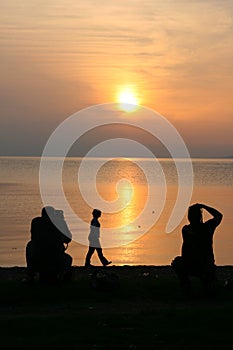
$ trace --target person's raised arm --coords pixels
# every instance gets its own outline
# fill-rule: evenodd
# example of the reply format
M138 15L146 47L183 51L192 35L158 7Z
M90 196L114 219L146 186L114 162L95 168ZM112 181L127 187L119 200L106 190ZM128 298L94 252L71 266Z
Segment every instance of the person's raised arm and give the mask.
M199 204L200 208L203 208L204 209L212 215L217 224L218 225L219 225L222 219L223 215L217 210L216 209L203 204Z

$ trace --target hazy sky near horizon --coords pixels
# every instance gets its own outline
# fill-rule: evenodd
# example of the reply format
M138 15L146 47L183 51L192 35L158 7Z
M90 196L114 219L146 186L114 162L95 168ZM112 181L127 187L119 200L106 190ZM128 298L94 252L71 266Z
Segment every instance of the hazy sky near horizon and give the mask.
M233 0L228 0L89 0L82 1L76 0L0 0L0 115L1 121L0 144L0 155L40 155L48 138L58 124L77 111L85 107L101 103L116 102L118 93L126 87L132 88L141 105L154 109L168 119L177 129L183 138L192 156L233 156Z

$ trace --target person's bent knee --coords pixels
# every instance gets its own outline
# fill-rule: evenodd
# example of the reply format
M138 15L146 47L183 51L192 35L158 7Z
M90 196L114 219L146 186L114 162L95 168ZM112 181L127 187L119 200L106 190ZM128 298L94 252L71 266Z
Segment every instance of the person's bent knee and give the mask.
M73 259L69 254L65 253L64 256L65 267L66 266L68 268L72 266Z
M176 256L178 257L175 257L171 264L172 268L177 272L185 270L184 269L184 265L183 258L180 256Z

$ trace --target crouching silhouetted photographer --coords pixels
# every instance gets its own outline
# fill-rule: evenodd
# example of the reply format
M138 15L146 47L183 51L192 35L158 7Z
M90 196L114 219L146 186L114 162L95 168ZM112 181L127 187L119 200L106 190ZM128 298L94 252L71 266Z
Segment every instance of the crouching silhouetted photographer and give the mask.
M40 277L40 281L46 283L55 282L59 280L70 280L72 276L72 272L71 268L72 264L72 257L68 254L65 251L72 239L71 233L65 221L62 210L55 210L52 206L47 206L42 209L41 217L34 218L31 223L31 239L28 243L26 249L26 256L28 277L29 281L33 281L36 273L39 272Z

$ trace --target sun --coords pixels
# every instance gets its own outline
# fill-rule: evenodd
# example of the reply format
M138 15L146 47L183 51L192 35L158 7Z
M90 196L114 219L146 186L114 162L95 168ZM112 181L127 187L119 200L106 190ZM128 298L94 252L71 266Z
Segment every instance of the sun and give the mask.
M131 112L137 109L139 105L139 100L136 94L133 89L129 88L125 88L121 90L118 95L117 100L119 104L120 109L125 110L123 111Z

